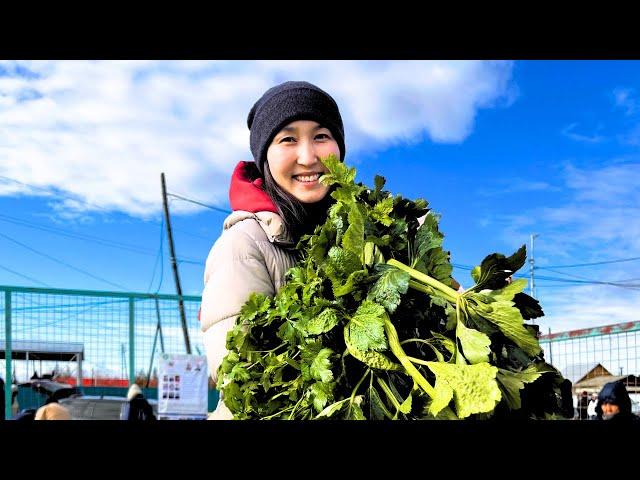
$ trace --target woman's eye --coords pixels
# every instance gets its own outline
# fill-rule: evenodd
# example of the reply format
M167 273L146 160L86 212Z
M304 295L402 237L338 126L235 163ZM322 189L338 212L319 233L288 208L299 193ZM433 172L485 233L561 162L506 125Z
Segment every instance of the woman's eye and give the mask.
M316 135L316 139L330 139L330 136L328 134L324 133L320 133Z
M281 138L281 139L279 143L290 142L295 141L294 137L288 136Z

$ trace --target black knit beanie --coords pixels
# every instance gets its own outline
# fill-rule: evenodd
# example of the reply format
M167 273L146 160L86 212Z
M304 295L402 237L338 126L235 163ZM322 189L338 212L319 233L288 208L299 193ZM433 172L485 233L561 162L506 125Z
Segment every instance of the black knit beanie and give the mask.
M268 89L254 105L248 115L247 124L250 130L250 147L256 164L261 174L264 174L263 166L266 159L268 148L276 134L286 125L297 120L310 120L315 121L330 130L339 147L342 161L345 155L344 132L342 120L337 104L331 96L314 85L303 81L289 81Z

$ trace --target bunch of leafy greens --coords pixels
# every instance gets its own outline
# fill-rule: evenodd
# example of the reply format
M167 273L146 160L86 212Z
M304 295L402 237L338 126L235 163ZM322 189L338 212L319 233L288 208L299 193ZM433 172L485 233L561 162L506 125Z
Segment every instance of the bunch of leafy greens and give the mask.
M560 385L563 379L556 369L544 361L534 328L523 321L544 315L537 301L522 292L527 281L509 279L525 263L525 246L509 257L495 253L486 257L471 273L476 285L461 293L452 288L450 256L442 247L443 236L438 229L439 217L428 209L426 200L411 201L383 190L385 180L377 175L374 190L355 182L355 172L332 155L322 161L330 171L319 180L332 188L333 203L325 223L300 240L301 261L287 273L287 282L273 298L253 293L241 310L234 328L227 334L227 355L220 366L218 387L223 393L224 402L236 419L444 419L521 417L526 418L556 418L562 415Z

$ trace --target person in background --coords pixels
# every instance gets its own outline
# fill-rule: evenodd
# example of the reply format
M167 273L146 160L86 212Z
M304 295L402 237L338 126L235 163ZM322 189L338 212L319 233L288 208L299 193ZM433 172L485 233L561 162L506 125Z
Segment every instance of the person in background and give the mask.
M138 384L135 383L130 386L127 396L127 403L125 409L121 418L130 421L152 421L156 420L153 410L149 402L145 399L142 391Z
M71 415L68 409L62 405L58 404L58 400L54 394L48 399L46 403L37 410L35 416L34 420L72 420Z
M592 393L591 399L589 402L587 410L588 419L591 420L597 420L597 416L596 407L598 403L598 396L596 393Z
M588 393L587 391L583 391L578 399L578 404L577 408L578 412L578 420L585 420L589 417L587 415L587 411L589 400Z
M561 401L562 409L562 413L565 418L569 419L573 419L575 414L575 408L573 404L572 385L571 381L567 379L564 379L560 386Z
M631 400L624 384L622 381L615 381L604 385L598 396L598 404L596 407L596 415L603 420L624 421L638 421L640 418L632 413Z

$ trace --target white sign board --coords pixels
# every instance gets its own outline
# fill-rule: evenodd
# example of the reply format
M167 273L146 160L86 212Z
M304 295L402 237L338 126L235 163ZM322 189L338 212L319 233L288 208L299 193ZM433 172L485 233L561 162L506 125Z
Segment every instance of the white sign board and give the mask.
M208 370L206 356L162 354L160 357L158 389L158 419L206 419L208 407Z

